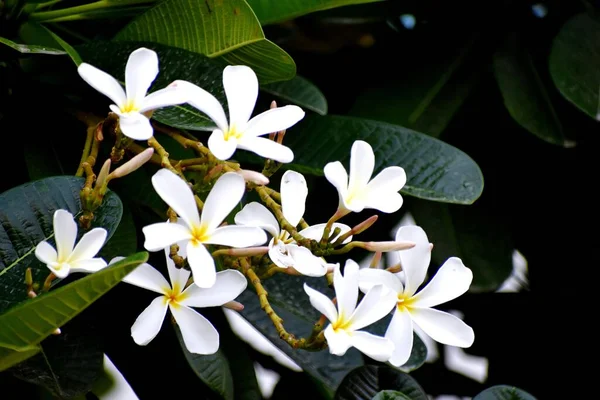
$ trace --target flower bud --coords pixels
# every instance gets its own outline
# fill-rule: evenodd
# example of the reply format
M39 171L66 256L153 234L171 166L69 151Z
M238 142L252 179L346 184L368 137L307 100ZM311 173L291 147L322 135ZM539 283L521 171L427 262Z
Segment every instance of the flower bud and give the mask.
M404 250L414 247L416 243L409 241L384 241L380 242L364 242L363 248L370 251L377 252L386 252Z
M255 171L242 169L236 172L243 177L245 181L249 181L258 185L266 185L269 183L269 179L264 175L261 173Z
M123 177L133 172L139 168L144 164L150 160L154 152L154 148L148 148L143 151L128 161L124 164L113 171L108 177L109 180Z
M244 309L244 305L234 300L231 301L226 303L221 306L235 311L241 311Z
M100 171L96 180L96 183L95 187L100 188L104 187L106 186L108 182L107 180L109 173L111 165L111 160L107 159L104 163Z

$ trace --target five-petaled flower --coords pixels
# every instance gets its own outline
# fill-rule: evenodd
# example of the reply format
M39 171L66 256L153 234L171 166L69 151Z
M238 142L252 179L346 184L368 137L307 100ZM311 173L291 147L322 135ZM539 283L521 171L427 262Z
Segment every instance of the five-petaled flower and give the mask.
M420 327L425 333L438 342L449 345L461 347L470 347L474 340L474 331L460 319L448 313L431 308L454 299L467 291L473 278L471 270L465 266L459 258L451 257L441 266L436 274L424 288L416 293L420 285L424 282L431 257L431 248L425 232L419 226L404 226L397 231L396 240L409 240L416 243L415 247L398 253L403 271L404 284L400 275L379 269L365 268L360 271L360 287L363 292L368 292L373 287L385 285L386 289L394 294L397 304L391 321L385 335L395 343L395 350L389 362L396 366L403 365L409 358L413 343L413 323Z
M292 267L300 273L309 276L322 276L327 273L328 265L322 258L314 256L308 248L299 246L286 230L281 231L278 222L273 214L263 205L257 202L250 202L242 210L236 214L235 219L236 224L250 226L257 226L267 231L273 237L269 244L269 256L275 265L281 268ZM305 212L305 202L308 192L306 181L303 175L297 172L288 170L282 176L280 189L282 212L285 219L294 227L298 225ZM311 239L320 240L326 224L320 224L306 228L298 233L305 237ZM351 228L345 224L334 223L333 228L340 227L340 234L348 232ZM353 238L349 236L345 242L349 241Z
M101 258L95 257L104 244L107 236L107 231L103 228L95 228L84 234L76 247L75 244L78 229L72 214L65 210L60 209L55 211L53 218L53 226L56 245L56 249L50 245L47 241L43 241L38 244L35 250L36 257L42 262L59 278L64 278L68 276L70 272L95 272L107 266L107 263Z
M185 89L188 93L188 103L204 113L212 119L216 126L208 140L208 146L212 153L220 160L227 160L231 158L237 148L251 151L263 157L284 163L292 162L294 156L292 151L287 147L274 141L261 137L263 135L284 130L295 124L304 117L305 113L299 106L291 105L271 109L251 118L252 113L258 96L259 84L255 73L249 66L226 66L223 72L223 83L229 110L229 121L227 120L224 109L218 100L208 92L192 83L181 80L174 81L170 86Z
M152 183L157 193L179 216L178 223L161 222L146 226L142 229L145 236L144 247L150 251L158 251L174 244L180 245L182 255L186 256L196 284L204 289L210 287L215 283L216 273L214 260L204 245L209 244L215 244L236 247L246 247L259 245L265 243L267 239L265 232L257 227L232 225L219 227L226 217L240 201L245 191L245 183L243 177L233 172L223 174L214 185L207 197L200 218L193 192L185 181L167 169L161 169L152 178Z
M170 283L153 267L146 263L142 264L124 278L124 282L153 291L160 294L139 316L131 328L131 333L134 340L138 345L147 345L159 332L168 307L180 329L183 340L189 352L199 354L213 354L219 349L219 333L207 319L190 307L202 308L220 306L236 298L247 287L247 281L241 273L231 269L217 273L214 285L210 288L201 288L193 283L186 287L190 272L184 269L178 269L169 256L169 250L165 248L165 253ZM114 258L111 263L115 262L123 258Z
M343 356L350 347L354 347L370 357L378 361L388 361L394 350L394 345L391 340L359 330L385 317L395 305L395 295L381 285L376 285L371 288L357 306L359 290L359 266L353 260L347 260L344 271L344 276L341 275L339 264L334 267L334 287L336 295L337 307L328 297L304 284L304 289L310 299L311 304L319 311L329 319L330 323L324 332L331 354Z
M406 184L406 175L403 168L396 166L388 167L382 170L375 178L371 179L375 164L375 159L372 147L366 142L358 140L353 143L351 151L349 176L343 165L338 161L328 163L324 168L324 173L328 181L336 187L339 195L339 203L338 212L342 215L351 212L359 212L366 208L371 208L387 213L393 213L400 209L403 203L403 198L398 192Z
M169 87L158 90L146 96L148 90L158 73L158 57L154 51L144 48L139 48L130 54L125 70L125 92L118 80L105 72L87 63L79 64L78 71L81 77L92 87L112 100L114 104L110 106L111 111L119 116L119 124L121 131L125 136L137 140L146 140L153 136L153 130L149 120L143 113L162 107L183 104L186 100L186 93L175 87Z

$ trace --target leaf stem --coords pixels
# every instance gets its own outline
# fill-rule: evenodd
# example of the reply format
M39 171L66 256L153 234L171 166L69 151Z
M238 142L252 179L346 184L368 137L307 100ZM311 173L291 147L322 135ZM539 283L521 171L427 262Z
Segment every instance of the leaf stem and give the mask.
M57 10L36 12L29 15L29 20L39 22L53 20L63 17L84 13L96 10L100 10L108 8L113 8L127 6L129 5L153 2L153 0L123 0L118 2L114 2L107 0L100 0L100 1L73 7L66 8Z

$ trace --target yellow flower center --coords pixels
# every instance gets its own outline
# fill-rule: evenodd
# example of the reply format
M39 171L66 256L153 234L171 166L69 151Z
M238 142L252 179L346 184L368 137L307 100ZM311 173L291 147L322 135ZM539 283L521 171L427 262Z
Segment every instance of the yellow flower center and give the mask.
M206 225L202 224L198 225L200 226L195 226L192 230L192 234L193 238L191 239L194 245L197 245L205 242L209 239L208 228Z
M224 133L224 140L227 141L232 138L239 139L242 137L243 132L237 130L235 126L230 126L228 130L225 132Z
M123 107L121 108L121 112L126 113L135 112L139 111L139 107L135 104L135 102L131 100L127 100L127 101Z
M178 306L187 296L186 294L182 293L182 288L179 288L179 284L175 284L173 288L165 290L165 302L173 306Z
M397 308L401 311L407 308L411 308L414 301L413 297L410 297L402 293L398 294Z
M339 315L338 319L333 323L332 322L332 327L336 332L339 330L346 330L350 327L351 323L350 319L346 319L344 315Z

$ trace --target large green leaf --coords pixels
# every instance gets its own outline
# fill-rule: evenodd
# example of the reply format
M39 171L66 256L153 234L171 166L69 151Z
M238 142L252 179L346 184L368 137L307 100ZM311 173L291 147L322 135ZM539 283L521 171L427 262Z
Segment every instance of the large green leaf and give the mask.
M89 275L69 284L22 303L0 316L0 325L2 329L0 333L0 346L17 350L23 350L37 344L47 337L58 327L62 326L86 308L120 282L122 278L132 271L140 264L148 260L148 252L141 252L124 259L98 272Z
M261 87L263 91L278 97L285 101L295 104L303 108L317 113L321 115L326 115L328 107L327 102L322 92L313 84L305 78L297 76L290 80L268 84Z
M278 46L266 39L259 22L248 4L243 0L230 0L226 2L215 0L167 0L160 3L134 20L115 36L116 41L149 41L181 48L202 54L212 58L218 57L227 64L243 64L252 67L262 84L277 81L290 79L295 75L296 67L292 58Z
M285 1L277 0L248 0L248 2L256 14L258 18L263 25L286 20L317 11L329 9L342 6L375 2L383 0L289 0Z
M188 363L196 375L209 387L221 396L224 400L232 400L234 397L234 382L228 361L223 352L220 348L216 353L209 355L203 355L191 353L187 350L179 328L175 326L176 334L183 352Z
M325 163L338 160L348 167L351 147L354 140L360 139L369 142L375 151L375 168L376 172L388 166L398 165L405 169L408 181L402 190L403 193L429 200L452 203L471 204L479 197L483 189L483 176L477 164L462 151L439 140L403 127L381 122L342 116L308 116L296 126L290 128L284 142L294 151L295 158L291 167L305 173L321 175Z
M515 387L504 385L498 385L489 388L483 391L474 397L473 400L536 400L536 398L530 394L522 390Z
M19 36L26 44L45 46L55 48L61 48L66 52L76 65L79 65L82 61L76 50L59 36L43 25L31 21L21 25L19 32Z
M52 222L54 212L59 209L67 210L75 216L82 211L79 193L83 185L84 178L69 176L58 176L27 183L0 194L0 312L1 312L28 298L24 281L26 269L31 267L34 281L41 286L49 273L47 267L34 256L35 248L40 241L48 240L53 244L53 229ZM108 232L108 240L119 224L122 213L122 202L114 192L108 191L100 208L96 211L92 226L105 228ZM84 233L80 228L80 236Z
M164 88L174 80L180 79L189 81L203 88L213 94L222 104L227 104L222 84L222 67L203 55L174 47L145 42L109 42L99 41L76 47L84 61L104 70L123 82L125 73L125 66L130 53L136 49L143 46L155 50L158 55L160 63L160 73L150 88L150 92ZM204 130L215 125L206 115L191 106L176 106L158 110L153 113L153 119L171 126L184 129Z
M335 400L370 400L379 392L383 390L392 390L397 391L405 395L412 400L426 400L429 398L421 387L412 377L407 374L386 366L381 366L368 365L357 368L347 375L336 392L335 396Z
M538 73L530 55L518 42L516 35L509 37L504 45L493 56L493 66L496 78L507 109L513 118L527 130L546 142L567 147L572 146L572 142L566 140L561 123L552 104L547 91Z
M600 21L597 16L586 14L580 14L573 17L566 22L554 40L551 51L549 61L550 73L555 84L563 96L588 115L595 119L600 120L599 103L600 81Z
M34 346L22 351L18 351L11 349L0 347L0 372L5 370L33 356L38 353L42 349L38 346Z
M25 54L31 53L34 54L62 55L66 54L66 52L62 50L45 46L31 45L17 43L6 38L0 37L0 43L10 47L19 52Z

